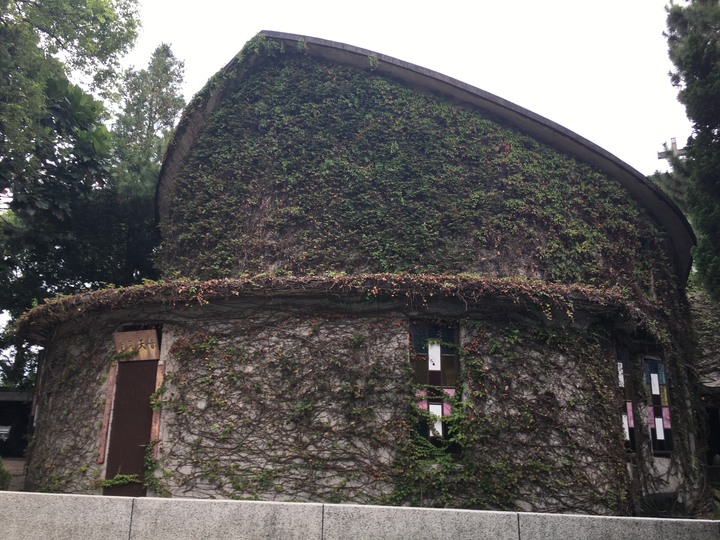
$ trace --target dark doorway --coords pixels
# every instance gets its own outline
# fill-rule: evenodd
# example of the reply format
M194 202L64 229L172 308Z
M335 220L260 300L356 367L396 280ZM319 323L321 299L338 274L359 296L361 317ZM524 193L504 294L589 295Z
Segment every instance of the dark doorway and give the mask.
M145 454L150 441L153 413L150 403L151 396L155 389L158 360L145 360L143 361L125 361L119 363L110 433L106 472L106 480L112 480L118 475L136 475L137 481L106 487L102 490L104 495L140 497L146 495L146 489L143 483Z
M706 408L707 429L708 441L708 447L707 464L716 466L720 465L719 459L720 455L720 412L718 408Z
M31 412L32 395L28 393L18 392L12 389L0 388L0 456L19 458L23 457L27 442L27 437L29 430L29 423Z

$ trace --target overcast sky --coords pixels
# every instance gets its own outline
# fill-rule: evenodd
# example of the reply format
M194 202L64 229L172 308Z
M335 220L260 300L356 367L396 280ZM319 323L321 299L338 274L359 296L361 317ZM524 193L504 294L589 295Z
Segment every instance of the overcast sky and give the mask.
M645 174L667 169L664 161L657 160L657 152L674 136L683 147L691 128L667 75L672 67L666 53L664 0L508 0L443 1L367 0L347 3L340 0L256 0L252 2L215 0L140 0L143 29L129 63L144 68L153 49L162 42L170 43L176 56L186 63L185 97L187 101L259 31L270 30L312 36L354 45L426 67L502 97L566 127L602 147Z

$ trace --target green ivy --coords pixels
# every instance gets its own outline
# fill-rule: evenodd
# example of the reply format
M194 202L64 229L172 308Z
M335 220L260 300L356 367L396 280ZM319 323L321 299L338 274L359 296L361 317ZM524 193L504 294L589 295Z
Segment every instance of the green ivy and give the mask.
M100 486L104 488L108 488L120 486L124 486L130 484L136 484L141 482L138 476L134 474L130 475L124 474L116 474L113 478L105 479L100 482Z
M300 52L254 45L243 53L237 81L230 82L223 101L214 112L175 180L171 216L162 224L164 241L159 259L166 276L179 275L202 279L271 272L302 274L340 271L449 274L468 273L505 276L525 275L550 281L605 286L621 284L642 295L671 277L660 234L622 186L598 171L532 139L447 100L412 90L373 72L312 59Z
M4 466L1 459L0 461L0 491L8 490L9 489L12 477L10 473Z
M189 335L175 341L170 352L178 368L167 385L163 408L170 440L181 441L160 452L159 464L173 489L226 497L514 510L524 502L545 511L627 512L631 494L616 398L616 365L604 333L506 323L462 323L467 338L459 349L462 367L456 396L446 396L451 405L447 438L429 440L420 435L417 426L434 422L431 416L416 406L418 388L411 385L412 370L405 354L385 350L381 359L376 348L364 346L378 328L394 327L386 318L374 322L310 316L285 318L274 323L272 339L265 334L266 320L243 319L242 329L228 333ZM594 467L577 466L589 461Z
M583 334L561 329L553 330L488 322L476 325L471 337L461 349L461 390L456 397L447 397L453 413L444 419L449 429L446 439L430 441L413 432L397 450L394 473L395 489L384 503L402 505L517 510L522 502L543 501L545 511L567 511L570 507L592 512L625 512L628 506L625 453L621 444L607 445L608 437L620 440L613 380L613 362L604 360L603 335ZM431 420L412 403L408 411L409 425ZM591 468L577 466L585 459L596 464ZM561 380L573 381L560 391ZM557 352L556 356L547 353L547 345ZM531 360L533 352L545 351Z
M145 451L144 458L144 467L143 482L146 487L153 492L155 496L162 497L169 497L170 493L161 482L157 475L162 474L159 462L154 456L155 449L159 441L155 440L150 442Z

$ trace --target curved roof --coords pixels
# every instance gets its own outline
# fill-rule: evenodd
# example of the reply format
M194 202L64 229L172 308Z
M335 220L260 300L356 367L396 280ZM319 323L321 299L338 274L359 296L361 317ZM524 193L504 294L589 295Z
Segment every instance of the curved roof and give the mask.
M434 94L479 111L493 119L511 127L595 167L621 183L667 234L678 274L683 281L687 278L692 264L691 251L696 239L691 227L683 214L664 192L638 171L597 145L558 124L506 100L460 81L425 68L375 52L345 44L312 37L263 30L259 35L291 47L302 47L306 54L341 64L367 69L371 58L375 72L399 81L417 90ZM243 59L236 57L217 74L196 97L186 110L169 145L162 167L156 193L156 209L159 220L166 217L171 203L175 175L202 132L208 117L223 99L230 77L224 78L222 74L236 72L240 77L253 63L254 57Z

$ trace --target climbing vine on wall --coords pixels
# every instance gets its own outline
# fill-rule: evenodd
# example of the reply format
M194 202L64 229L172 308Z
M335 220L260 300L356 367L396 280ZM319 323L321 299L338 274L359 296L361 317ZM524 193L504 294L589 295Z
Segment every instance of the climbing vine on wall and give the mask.
M36 415L34 429L36 434L31 440L28 451L31 456L27 473L27 484L30 489L47 492L74 493L94 493L99 488L103 472L103 465L98 462L99 438L98 431L104 409L105 385L108 367L113 358L107 343L112 343L110 333L97 331L92 334L86 326L78 324L75 329L77 333L56 336L53 362L51 367L44 372L37 385L37 411L44 413ZM104 336L95 342L91 337Z
M558 282L603 285L622 283L639 293L649 294L653 278L657 288L669 275L658 233L619 183L554 150L447 100L414 91L373 72L324 62L293 51L266 50L256 44L244 55L256 61L229 84L224 101L215 111L175 181L171 217L162 224L164 240L160 260L165 273L205 279L263 272L397 272L450 274L464 272L504 276L521 275Z
M151 397L164 422L157 457L147 454L145 483L156 493L194 496L623 513L646 485L628 487L618 410L615 364L605 335L559 328L578 317L633 329L636 338L670 345L675 304L667 301L676 291L660 233L623 187L596 170L445 98L415 91L378 74L379 58L370 57L365 70L308 58L301 47L289 51L271 40L255 39L208 88L222 88L222 98L174 181L159 261L166 278L188 278L61 300L39 308L22 323L30 330L51 331L54 323L104 310L126 309L142 318L146 308L175 329L165 385ZM429 417L418 409L409 366L407 320L391 309L420 312L439 298L475 311L476 320L495 318L492 310L537 324L463 321L462 390L452 398L449 439L434 443L419 435L416 425ZM384 307L384 317L358 317L338 309L310 315L311 309L242 313L239 304L267 303L281 298L296 306L304 301ZM84 475L90 445L75 445L87 457L63 464L49 458L49 442L43 458L68 490ZM92 373L78 376L73 383L92 389ZM203 93L190 107L207 107L209 93ZM193 306L193 316L178 314L183 306ZM554 318L563 320L552 330L543 326Z
M616 367L603 336L558 329L551 330L511 324L484 323L471 325L464 345L460 348L463 370L462 398L452 399L453 414L449 417L450 435L443 445L435 445L416 435L397 453L397 485L389 501L395 504L488 509L625 513L629 500L625 452L622 446L617 414L618 404L615 391Z
M210 335L191 335L176 341L172 348L173 364L161 404L169 432L160 445L159 469L169 471L165 477L176 493L191 491L196 496L221 496L235 498L372 502L388 490L391 450L406 431L402 415L410 392L409 367L401 356L406 350L407 331L402 323L378 319L350 320L342 316L245 318L240 324L226 325Z
M407 350L407 321L403 319L359 319L327 314L314 316L250 317L212 327L209 333L186 335L172 345L172 369L159 402L167 427L158 460L158 484L172 494L200 496L435 506L623 513L628 503L625 458L617 412L619 407L611 381L616 381L615 363L608 356L601 336L512 325L472 324L462 348L462 391L453 401L450 438L436 445L420 435L416 426L425 414L417 408Z

